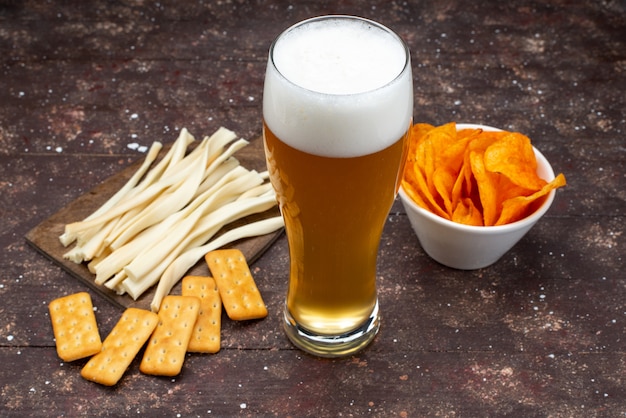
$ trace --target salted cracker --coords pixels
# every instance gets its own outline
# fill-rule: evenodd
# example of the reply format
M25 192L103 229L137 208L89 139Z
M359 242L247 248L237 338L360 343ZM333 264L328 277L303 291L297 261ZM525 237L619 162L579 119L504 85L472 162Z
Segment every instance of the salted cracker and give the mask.
M179 374L182 368L190 339L200 308L200 299L189 296L167 295L162 302L158 314L159 321L146 347L140 366L140 371L146 374L166 376L174 376Z
M86 292L81 292L56 299L49 303L49 311L56 343L57 354L64 361L72 361L93 355L101 350L102 344L96 320L90 295Z
M237 249L224 249L210 252L206 254L205 259L215 280L225 309L230 319L239 320L261 319L268 315L267 309L250 271L249 267L242 252Z
M127 308L102 344L102 350L88 361L81 371L81 376L88 380L108 386L113 386L119 381L133 360L152 333L158 322L158 315L151 311L135 308Z
M200 308L197 321L196 321L187 350L188 352L211 353L216 353L220 350L221 340L221 320L222 304L218 289L214 279L211 277L195 276L185 276L182 281L182 296L196 296L200 301Z

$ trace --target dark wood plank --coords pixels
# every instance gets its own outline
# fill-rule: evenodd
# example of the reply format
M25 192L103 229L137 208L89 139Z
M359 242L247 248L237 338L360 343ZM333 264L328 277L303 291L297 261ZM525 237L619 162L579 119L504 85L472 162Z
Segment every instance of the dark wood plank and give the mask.
M621 0L590 2L517 0L508 2L412 1L164 1L155 2L6 0L0 3L0 328L0 416L351 416L424 416L623 417L626 412L626 285L625 159L624 146L626 8ZM303 18L328 13L358 14L387 24L407 40L413 58L415 121L439 124L451 121L482 123L527 133L557 171L566 174L569 186L559 191L551 210L508 254L490 268L465 273L446 268L429 259L420 248L398 201L393 206L380 247L378 287L383 320L381 331L371 346L350 359L319 360L292 348L281 326L289 263L287 240L282 234L251 267L270 312L266 319L239 324L222 317L222 350L216 355L188 355L181 376L161 379L140 374L137 358L118 386L105 389L78 376L83 362L63 363L56 356L47 308L51 299L86 289L84 284L42 255L23 238L29 231L142 156L128 144L171 143L183 126L198 137L225 126L259 147L263 78L269 43L282 29ZM120 316L120 309L90 288L100 330L106 336Z
M505 357L490 352L398 352L391 356L385 352L374 350L347 359L323 360L307 356L296 350L264 350L251 357L247 350L228 349L215 356L188 355L182 373L174 379L141 375L136 360L117 387L110 388L83 381L79 374L82 363L60 365L52 350L38 348L19 354L21 369L10 368L6 373L7 378L19 382L4 389L5 409L35 416L55 415L60 412L68 416L78 416L86 413L116 416L139 415L176 416L199 415L222 416L298 416L305 417L338 416L506 416L542 417L548 414L561 417L584 416L620 416L626 391L622 384L623 354L608 354L590 363L589 354L542 356L525 353L514 353ZM5 364L18 356L6 348L1 348L0 358ZM22 374L38 376L27 383L20 378ZM76 390L81 392L81 402L76 402Z

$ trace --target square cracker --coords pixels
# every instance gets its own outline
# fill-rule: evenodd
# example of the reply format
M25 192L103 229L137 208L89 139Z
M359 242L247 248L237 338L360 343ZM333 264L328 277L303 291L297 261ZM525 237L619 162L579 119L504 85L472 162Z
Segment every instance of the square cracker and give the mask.
M188 352L211 353L216 353L220 350L221 342L221 321L222 305L220 295L214 279L212 277L192 276L185 276L182 282L182 296L194 296L200 299L200 308L198 316L187 350Z
M68 362L87 357L97 353L101 350L102 344L96 320L90 295L86 292L81 292L56 299L49 303L49 311L56 343L57 354L63 360Z
M237 249L226 249L211 251L204 257L217 284L223 305L230 319L239 320L261 319L267 316L268 312L260 293L252 276L248 265L242 252Z
M119 381L141 348L151 335L158 322L158 315L150 311L134 308L127 308L102 344L102 350L88 361L81 371L81 376L88 380L108 386L113 386Z
M166 376L174 376L179 374L182 368L191 335L198 316L200 301L197 297L168 295L164 298L158 313L158 324L149 340L140 365L140 371L146 374Z

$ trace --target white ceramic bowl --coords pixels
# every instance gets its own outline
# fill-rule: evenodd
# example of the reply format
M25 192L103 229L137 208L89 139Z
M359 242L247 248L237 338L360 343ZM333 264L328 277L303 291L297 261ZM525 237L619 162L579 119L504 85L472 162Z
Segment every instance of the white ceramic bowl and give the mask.
M439 263L456 269L471 270L486 267L494 263L515 245L536 223L549 209L555 197L555 190L551 191L535 211L525 218L509 224L498 226L470 226L450 221L435 214L419 206L400 188L399 194L412 226L422 247L427 254ZM543 155L533 147L538 165L537 172L540 177L549 182L555 177L552 167ZM457 124L457 130L481 128L486 131L498 131L499 129L483 125L465 124Z

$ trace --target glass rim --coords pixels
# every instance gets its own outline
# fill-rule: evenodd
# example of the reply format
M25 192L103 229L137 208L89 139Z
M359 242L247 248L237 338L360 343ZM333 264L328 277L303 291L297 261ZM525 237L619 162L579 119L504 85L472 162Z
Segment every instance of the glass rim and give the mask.
M411 63L410 49L407 44L399 34L385 25L370 19L358 16L338 14L336 15L325 15L313 17L300 21L283 30L272 42L269 49L269 56L268 63L282 79L297 88L317 95L329 97L351 97L370 94L377 91L385 88L399 80L410 69ZM402 47L405 53L405 60L402 68L397 75L383 85L370 90L356 93L326 93L310 89L294 82L284 75L279 69L274 60L274 50L277 44L284 35L304 25L324 20L348 20L364 22L377 28L387 33L397 40Z

